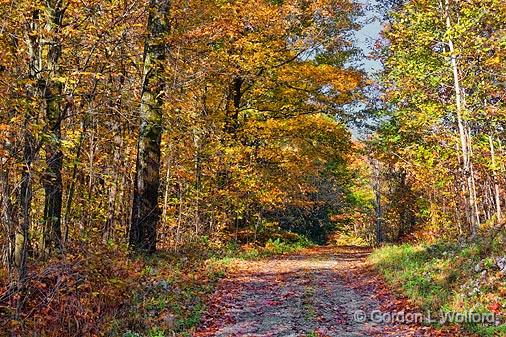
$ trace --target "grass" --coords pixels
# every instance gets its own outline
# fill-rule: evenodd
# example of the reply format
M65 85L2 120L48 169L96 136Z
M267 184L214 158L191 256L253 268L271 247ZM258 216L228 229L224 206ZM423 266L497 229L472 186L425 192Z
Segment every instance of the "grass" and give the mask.
M135 290L130 302L128 311L110 323L107 333L108 336L137 337L189 336L198 324L205 309L205 300L212 292L219 279L225 275L225 266L216 264L211 266L206 264L202 254L184 254L183 258L178 254L160 252L149 257L140 257L139 260L143 265L138 281L139 285Z
M271 239L266 242L264 246L254 245L249 245L241 246L232 241L225 247L225 249L214 254L206 261L208 265L215 267L218 266L228 266L239 260L254 260L271 256L295 253L304 249L314 246L314 243L309 240L305 237L299 236L298 240L294 241L285 241L279 238L274 240Z
M278 238L274 240L270 239L266 242L264 246L247 246L241 247L232 243L227 248L224 255L226 257L231 257L248 260L275 255L294 253L305 248L315 245L310 240L303 236L299 236L295 241L288 241Z
M506 326L504 319L504 308L506 308L506 281L504 276L499 272L494 263L494 257L505 255L502 244L498 242L490 254L485 257L481 244L468 244L464 245L445 243L411 245L385 246L374 251L369 259L384 276L387 282L397 288L417 305L423 311L457 313L475 312L480 313L496 312L502 316L502 325L496 326L488 326L477 323L465 323L463 327L482 336L506 336Z

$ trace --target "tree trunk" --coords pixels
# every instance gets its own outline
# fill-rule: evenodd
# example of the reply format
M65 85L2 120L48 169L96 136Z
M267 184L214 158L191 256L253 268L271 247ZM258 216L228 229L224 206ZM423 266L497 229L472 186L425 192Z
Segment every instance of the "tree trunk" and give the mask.
M462 158L463 174L464 178L467 182L467 191L469 203L469 208L471 212L470 217L470 221L471 233L474 238L477 234L477 228L479 224L479 215L477 212L477 206L476 195L474 185L474 176L472 171L470 150L471 146L468 136L467 128L463 119L464 104L462 94L463 92L460 83L460 77L457 57L452 38L448 39L449 50L451 57L451 66L453 74L455 97L457 124L459 132L462 154ZM450 16L450 0L445 0L444 9L446 26L449 31L452 27Z
M162 101L164 81L163 77L167 46L163 40L169 32L169 18L170 0L151 0L149 6L149 15L147 29L147 35L144 48L144 75L140 111L141 123L138 146L132 215L129 233L129 240L130 248L135 251L154 252L156 248L156 235L160 212L158 204L158 195L160 183L160 148L162 129Z
M201 130L195 129L193 133L193 138L195 150L194 155L194 175L195 181L194 185L195 197L195 211L194 216L195 234L197 237L200 233L201 215L201 192L202 170L202 160L201 156L202 143Z
M87 121L88 115L86 114L81 121L81 129L80 133L79 140L76 150L76 156L73 165L72 170L72 174L68 189L67 190L67 200L64 215L63 222L65 227L64 238L64 242L68 241L70 214L71 214L73 198L75 193L75 188L77 181L78 164L80 160L86 132L87 132Z
M501 223L502 221L501 200L500 197L500 189L497 177L497 173L496 171L497 169L496 164L495 153L494 142L492 136L489 136L490 151L492 166L492 175L494 187L494 195L496 211L496 219L498 223Z
M114 231L118 217L118 208L119 200L118 196L121 194L120 185L120 171L123 172L123 163L122 156L124 144L123 137L123 130L121 126L121 117L122 99L120 94L114 100L113 98L115 93L112 88L114 88L114 80L112 76L109 76L109 84L111 88L110 111L111 119L109 122L109 127L113 135L112 148L113 160L110 165L109 174L112 179L108 197L108 216L104 225L103 237L106 242L114 238ZM119 94L124 86L125 76L121 76L119 81L118 92Z
M45 144L46 162L46 171L43 178L45 194L44 217L44 252L49 255L55 250L60 252L63 247L61 232L62 188L62 177L63 155L61 148L61 138L62 106L63 84L58 80L60 76L59 61L61 54L61 44L58 35L62 25L64 10L61 0L47 1L45 10L46 20L45 30L48 38L44 43L45 53L45 67L47 74L40 80L40 84L44 105L48 139Z
M381 175L379 163L376 160L373 164L374 176L373 188L375 193L376 201L375 209L376 213L375 233L376 239L376 244L379 245L384 242L383 233L383 218L381 200L381 188L380 173Z
M20 186L17 202L20 212L18 222L15 233L14 260L18 275L18 287L21 292L26 277L26 262L28 254L29 240L29 231L31 222L32 182L32 173L31 168L35 153L35 149L34 138L30 130L30 124L33 117L32 114L31 106L27 105L24 112L23 141L22 140L23 153L22 168ZM34 10L32 13L32 18L27 28L26 43L29 56L28 75L34 83L27 87L27 96L32 102L41 96L38 80L42 64L40 38L38 22L40 15L40 10Z
M169 200L169 196L171 185L171 177L172 157L173 155L172 150L172 146L169 146L169 150L168 148L169 153L167 157L165 183L164 198L162 212L162 222L166 224L168 223L167 214Z
M21 285L26 277L26 262L28 253L29 241L29 231L31 223L32 180L31 165L33 161L34 152L33 135L28 131L29 113L27 112L25 123L24 137L23 142L23 168L21 176L21 180L19 198L18 200L21 211L21 218L19 221L20 224L16 231L15 236L14 261L18 271L18 279Z
M228 135L232 135L232 136L236 133L239 126L239 114L241 105L242 95L243 95L242 88L244 81L240 76L235 76L230 84L229 91L227 97L226 116L225 127L225 131Z
M121 157L122 139L121 130L119 126L120 121L113 120L111 127L112 132L114 133L112 145L113 147L113 161L111 164L111 170L110 174L112 179L108 199L108 217L105 224L103 233L103 237L105 241L111 240L113 237L114 228L116 224L116 219L117 209L119 177L117 165L121 165Z
M471 183L471 198L476 225L474 227L474 231L473 236L476 236L478 227L481 223L480 214L478 203L477 191L476 184L476 176L474 170L474 165L472 160L473 156L473 149L472 145L473 141L469 125L469 123L465 123L465 127L468 147L469 159L469 172L470 172L469 176ZM467 106L466 105L464 92L463 94L463 107Z
M11 189L9 169L7 166L7 154L5 157L1 158L0 184L1 214L1 220L6 238L6 242L3 248L3 260L8 269L9 275L11 277L13 268L14 238L14 232L13 209L11 201Z
M31 222L32 183L31 165L35 154L33 137L28 128L30 116L29 110L25 114L25 121L23 147L23 168L21 178L20 192L18 201L22 211L19 225L16 229L15 238L14 257L14 261L17 271L17 276L16 285L19 296L16 306L15 318L18 319L24 303L22 299L26 290L25 283L27 276L27 266L28 250L30 243L29 233Z

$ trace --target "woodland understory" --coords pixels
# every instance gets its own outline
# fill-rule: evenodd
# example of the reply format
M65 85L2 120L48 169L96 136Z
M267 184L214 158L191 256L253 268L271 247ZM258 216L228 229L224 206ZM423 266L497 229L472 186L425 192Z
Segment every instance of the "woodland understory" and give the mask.
M499 316L496 326L451 326L450 333L505 336L506 280L506 89L506 4L504 0L390 0L365 3L354 0L0 0L0 336L190 336L202 330L202 315L216 327L228 328L208 311L229 274L257 278L270 267L289 271L302 265L309 273L284 279L285 290L305 295L301 277L325 281L341 279L329 288L347 294L346 262L339 262L341 247L330 253L318 245L375 247L370 257L349 253L359 279L386 281L392 293L403 296L402 304L430 310L492 312ZM365 20L382 20L381 33L367 56L354 38ZM322 270L337 268L336 275L319 276L310 259L323 251ZM303 260L289 264L273 260L273 255L298 253ZM356 298L370 303L365 292L382 293L379 287L357 291ZM361 64L373 60L382 65L375 73L366 72ZM432 327L413 332L436 334ZM271 294L259 293L260 298L271 302ZM329 333L341 330L338 321ZM325 336L316 330L306 336Z

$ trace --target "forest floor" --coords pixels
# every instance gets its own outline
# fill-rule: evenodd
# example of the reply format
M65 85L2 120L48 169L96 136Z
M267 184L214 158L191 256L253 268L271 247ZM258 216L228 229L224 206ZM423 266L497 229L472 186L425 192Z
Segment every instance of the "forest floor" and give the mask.
M254 261L237 261L226 277L220 280L214 293L209 300L207 312L203 315L201 323L193 336L198 337L214 336L219 337L268 337L364 336L467 336L454 327L442 330L420 324L380 322L376 319L371 320L370 314L376 310L382 313L417 312L406 299L393 296L381 278L365 260L371 251L363 248L351 247L330 248L320 247L303 250L295 254L266 258ZM362 322L364 313L367 321Z

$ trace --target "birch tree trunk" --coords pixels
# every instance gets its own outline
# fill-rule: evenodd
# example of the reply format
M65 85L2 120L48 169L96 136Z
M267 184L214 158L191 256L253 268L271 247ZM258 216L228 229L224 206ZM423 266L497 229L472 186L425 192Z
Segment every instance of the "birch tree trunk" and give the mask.
M498 183L497 174L496 170L497 170L496 164L495 153L494 142L492 136L489 135L488 140L489 138L490 151L492 166L492 175L494 187L494 195L496 210L496 214L497 222L500 223L502 222L501 199L500 198L500 188Z
M466 126L463 117L464 104L462 94L463 92L460 83L460 79L459 68L453 40L449 37L448 41L454 85L456 110L457 123L460 139L460 147L462 151L462 165L464 178L467 183L467 191L469 203L470 217L470 226L472 236L475 237L477 233L477 228L479 224L479 215L477 212L477 206L476 195L474 186L474 179L471 164L470 145ZM445 0L444 9L445 18L447 30L452 30L452 25L450 17L450 0Z
M11 188L9 168L7 166L7 155L0 157L0 184L1 216L1 221L6 238L6 242L3 248L3 254L2 254L4 265L8 267L9 276L12 276L13 264L14 230L13 209L11 199Z

